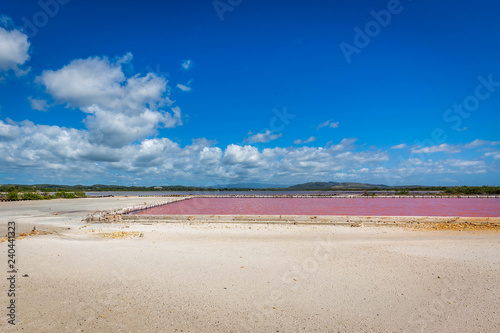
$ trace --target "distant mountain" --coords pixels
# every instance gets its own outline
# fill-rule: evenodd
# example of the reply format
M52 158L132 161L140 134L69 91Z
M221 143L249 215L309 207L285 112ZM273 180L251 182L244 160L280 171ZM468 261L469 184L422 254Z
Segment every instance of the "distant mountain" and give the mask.
M388 186L381 184L354 183L353 182L311 182L307 183L301 184L291 186L286 189L293 190L328 190L349 189L384 189L389 188Z
M235 188L244 189L242 188L249 189L257 189L278 188L286 188L289 186L285 185L268 184L260 183L238 183L236 184L225 184L209 186L206 187L213 188Z
M374 184L347 182L308 182L310 183L299 184L291 186L261 183L247 183L225 184L199 187L197 186L171 185L157 186L134 186L112 185L99 184L91 185L70 185L48 184L23 185L19 184L0 184L0 192L6 192L9 187L15 187L19 191L41 191L52 192L60 190L69 191L171 191L217 191L221 189L226 189L235 191L244 190L287 190L291 191L312 190L322 190L326 191L331 190L367 190L371 189L375 190L406 189L423 190L444 191L447 187L438 187L413 185L397 186L388 186L381 184Z

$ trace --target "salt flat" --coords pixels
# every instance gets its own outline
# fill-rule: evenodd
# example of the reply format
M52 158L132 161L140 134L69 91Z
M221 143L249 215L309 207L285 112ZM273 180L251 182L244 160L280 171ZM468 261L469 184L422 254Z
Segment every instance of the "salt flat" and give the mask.
M163 223L142 224L133 222L109 224L96 223L88 225L81 220L90 212L100 209L118 208L166 200L161 198L114 197L106 198L0 203L1 229L3 235L8 220L17 221L20 230L30 230L34 224L38 230L55 232L17 240L18 267L17 326L6 326L6 318L0 322L0 331L52 332L293 332L499 332L500 326L500 233L493 231L458 232L442 231L423 232L390 227L359 227L300 225ZM7 266L7 243L0 243L0 251ZM0 303L7 305L7 293L1 292ZM115 232L122 232L134 238L122 238ZM7 290L6 280L2 279L1 290ZM102 238L116 234L116 238Z

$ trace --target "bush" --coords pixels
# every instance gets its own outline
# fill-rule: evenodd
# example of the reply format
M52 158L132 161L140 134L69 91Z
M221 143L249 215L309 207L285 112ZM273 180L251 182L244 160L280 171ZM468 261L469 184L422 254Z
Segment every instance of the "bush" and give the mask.
M86 196L85 192L81 191L75 191L74 193L76 197L81 198L85 198Z
M407 190L399 190L395 192L395 195L409 195L409 191Z
M10 200L15 201L19 200L19 196L17 191L13 190L14 191L10 191L7 195L7 199Z
M43 200L44 198L42 196L32 192L27 192L22 194L22 199L25 200Z
M462 194L467 195L496 195L500 194L500 187L492 186L484 186L480 187L470 186L456 186L454 187L450 187L445 189L444 193L449 194L458 195Z
M62 191L57 191L54 195L55 198L76 198L76 197L75 193Z

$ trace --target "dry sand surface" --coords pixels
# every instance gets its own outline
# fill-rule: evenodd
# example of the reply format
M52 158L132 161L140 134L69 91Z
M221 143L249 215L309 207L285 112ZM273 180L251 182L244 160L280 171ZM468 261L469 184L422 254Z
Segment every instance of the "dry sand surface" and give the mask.
M18 230L29 231L34 225L43 234L16 240L17 264L16 326L8 326L6 316L1 315L0 332L500 332L500 233L496 231L419 231L390 227L302 226L298 225L161 223L145 224L138 223L86 224L80 220L89 213L99 209L117 208L160 201L165 198L109 198L0 203L0 232L3 237L9 219L17 222ZM2 274L0 306L6 314L7 299L7 242L0 244Z

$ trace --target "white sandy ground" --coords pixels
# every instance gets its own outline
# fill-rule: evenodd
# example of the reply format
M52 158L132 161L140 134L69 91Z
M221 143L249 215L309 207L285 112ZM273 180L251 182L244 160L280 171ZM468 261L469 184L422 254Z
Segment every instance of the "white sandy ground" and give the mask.
M40 231L58 231L54 234L34 236L17 241L17 324L9 327L6 315L1 315L0 332L500 332L500 232L421 232L389 227L362 227L247 224L96 224L80 229L85 223L79 221L89 212L98 209L115 208L164 200L156 198L109 198L0 203L0 235L4 236L7 222L14 219L20 229L29 231L35 224ZM1 243L0 280L0 307L6 313L7 301L7 243ZM144 236L128 239L101 239L99 232L140 231Z

